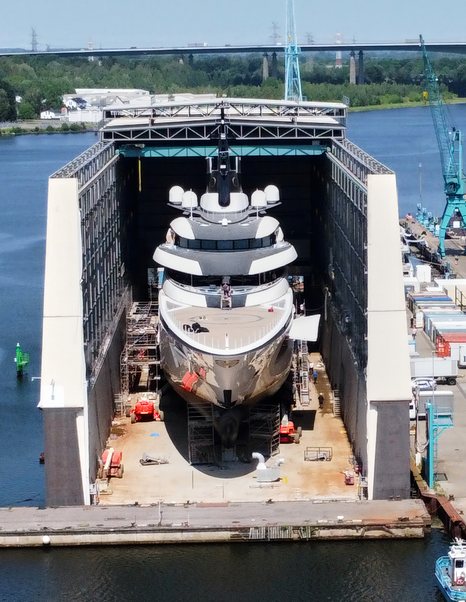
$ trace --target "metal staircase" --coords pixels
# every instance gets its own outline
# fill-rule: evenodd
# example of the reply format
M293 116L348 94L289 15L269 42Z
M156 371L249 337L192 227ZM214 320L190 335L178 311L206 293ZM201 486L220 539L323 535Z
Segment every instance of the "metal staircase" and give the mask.
M435 393L432 400L432 402L426 402L426 424L428 440L427 453L427 481L430 488L434 488L436 479L437 469L438 438L444 431L450 428L454 425L453 418L453 406L444 402L444 406L439 406L435 401Z
M338 389L334 389L333 391L332 389L332 399L333 413L335 417L341 417L341 407L340 394Z
M293 394L293 405L296 407L310 407L309 376L309 361L306 341L296 340L294 344L292 364Z

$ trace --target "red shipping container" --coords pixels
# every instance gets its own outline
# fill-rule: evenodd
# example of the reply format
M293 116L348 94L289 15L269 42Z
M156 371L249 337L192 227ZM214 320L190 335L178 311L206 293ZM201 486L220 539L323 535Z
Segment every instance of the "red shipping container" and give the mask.
M443 357L449 357L451 354L451 343L466 343L466 332L457 332L443 332L437 336L436 343L436 352L438 356Z

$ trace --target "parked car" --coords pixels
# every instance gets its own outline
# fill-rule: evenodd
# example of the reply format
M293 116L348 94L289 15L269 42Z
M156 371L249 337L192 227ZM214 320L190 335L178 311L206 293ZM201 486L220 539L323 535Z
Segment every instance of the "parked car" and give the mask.
M417 388L420 391L425 391L436 390L437 386L436 380L433 378L413 378L411 381L413 390Z

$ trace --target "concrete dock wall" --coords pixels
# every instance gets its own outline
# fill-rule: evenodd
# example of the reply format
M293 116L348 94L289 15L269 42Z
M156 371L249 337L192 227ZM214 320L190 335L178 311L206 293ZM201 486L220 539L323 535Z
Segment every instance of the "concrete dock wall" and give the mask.
M396 182L396 175L351 143L335 143L330 156L327 194L320 210L323 216L321 230L326 232L325 250L327 254L323 261L324 297L325 310L322 331L322 351L332 389L338 391L342 416L357 461L367 482L367 499L406 498L410 493L409 466L409 428L408 405L411 394L405 306L404 302Z
M90 482L94 481L97 474L98 464L97 460L105 448L114 415L114 397L120 390L120 355L124 345L126 326L126 312L123 307L121 312L116 317L112 330L112 334L108 342L108 347L94 383L89 387L88 396L88 424L89 456L90 460L89 473Z
M321 334L322 344L322 354L332 389L338 391L341 407L341 413L354 454L364 475L368 464L367 451L367 426L366 422L367 400L365 379L354 362L354 358L346 338L337 325L338 315L328 312L327 319L323 321Z
M44 413L46 467L46 498L48 504L82 504L88 502L88 454L85 421L87 400L83 332L83 302L80 282L82 274L82 246L78 183L75 178L51 178L49 182L45 271L41 382L39 407Z
M410 492L409 463L410 459L409 440L409 402L411 398L410 370L406 323L406 309L404 296L396 183L395 174L368 175L367 214L367 292L367 396L369 404L367 413L368 435L368 475L370 496L378 500L392 496L408 497Z
M31 547L107 545L160 544L176 543L299 541L336 539L423 538L430 528L430 517L423 503L417 499L392 502L335 502L315 503L311 501L265 503L256 502L240 503L137 506L99 506L37 509L33 508L0 508L0 547Z

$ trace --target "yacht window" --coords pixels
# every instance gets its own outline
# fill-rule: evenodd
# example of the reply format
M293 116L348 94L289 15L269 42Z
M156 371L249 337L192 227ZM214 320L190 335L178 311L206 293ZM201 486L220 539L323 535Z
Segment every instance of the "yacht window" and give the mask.
M463 568L464 566L464 560L457 559L455 563L456 568Z
M225 251L255 249L265 247L269 247L275 244L276 240L275 234L264 238L254 239L222 240L194 240L176 237L176 243L182 248Z
M248 249L249 245L249 243L248 239L240 239L242 240L237 240L233 241L233 243L234 249L238 250L239 249Z
M171 269L165 269L166 277L184 285L196 287L211 287L215 290L220 290L222 279L222 275L204 275L200 276L187 274ZM231 287L255 286L269 282L274 282L275 280L286 276L287 272L287 268L279 268L269 272L253 275L241 275L229 274Z

